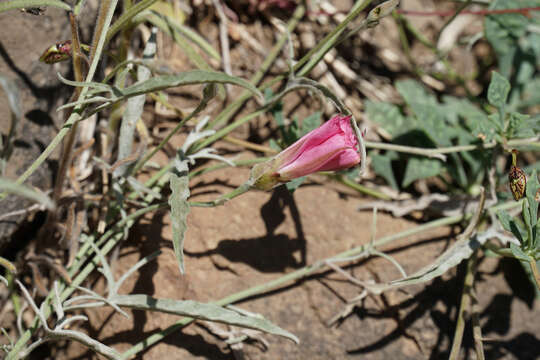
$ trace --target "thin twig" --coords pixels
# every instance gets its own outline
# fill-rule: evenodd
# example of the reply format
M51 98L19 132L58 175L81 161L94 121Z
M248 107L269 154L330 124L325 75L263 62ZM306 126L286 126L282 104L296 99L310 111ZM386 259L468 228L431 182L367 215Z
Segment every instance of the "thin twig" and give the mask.
M400 14L414 16L453 16L457 13L462 14L481 15L484 16L488 15L507 14L517 13L525 16L529 16L529 12L540 11L540 7L523 7L525 8L507 9L497 9L475 10L456 11L455 10L447 11L421 11L401 9L396 11Z
M537 266L536 260L532 259L530 259L529 262L532 272L534 276L535 281L538 288L540 291L540 273Z
M479 320L480 308L477 299L476 293L473 288L472 295L472 313L471 318L473 329L473 334L475 345L476 356L476 360L485 360L485 357L483 347L482 332Z
M473 287L476 268L477 253L475 251L467 263L467 269L462 292L461 300L453 342L450 355L449 356L449 360L458 360L465 326L466 312L471 310L471 292Z
M220 36L220 42L221 48L223 69L226 74L232 75L232 70L230 60L230 50L228 32L228 19L224 12L223 7L220 0L213 0L214 7L216 8L218 16L220 20L219 24Z

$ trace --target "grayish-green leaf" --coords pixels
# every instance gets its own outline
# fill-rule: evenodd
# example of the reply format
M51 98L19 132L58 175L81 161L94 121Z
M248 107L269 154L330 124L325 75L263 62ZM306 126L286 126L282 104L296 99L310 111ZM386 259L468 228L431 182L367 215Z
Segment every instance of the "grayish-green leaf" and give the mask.
M511 232L519 241L522 245L526 236L526 231L520 229L520 224L513 219L505 210L497 212L498 218L502 225L505 230Z
M303 119L300 129L299 137L301 137L320 126L321 124L321 112L318 111L314 113Z
M14 81L1 74L0 75L0 85L3 89L8 100L8 104L10 109L18 119L22 118L22 112L20 96L20 92L19 88Z
M197 84L210 83L233 84L243 87L262 99L263 97L259 90L255 86L243 79L220 72L197 70L193 70L175 75L167 75L157 76L141 83L138 83L126 88L123 92L123 97L129 97L174 87Z
M538 121L534 118L531 118L531 116L526 114L522 114L515 112L511 112L509 115L509 119L507 133L507 138L524 138L533 137L537 134L534 129L534 123Z
M507 78L511 76L512 69L516 64L517 55L520 53L519 49L520 43L523 39L527 31L527 27L530 22L524 14L516 13L505 13L501 14L492 14L485 17L484 29L487 39L494 49L498 56L500 72ZM535 7L539 5L538 0L495 0L490 3L489 10L495 10Z
M176 165L174 170L170 175L170 181L171 195L169 199L169 203L171 210L171 218L173 242L174 251L179 265L180 271L183 274L185 270L184 267L184 261L183 248L185 232L187 228L186 220L190 209L187 199L190 193L189 188L188 166L186 160L182 161L176 159Z
M53 202L48 196L43 193L36 191L23 185L19 185L9 180L0 178L0 191L17 195L24 197L42 204L49 209L54 209L55 206Z
M229 310L214 304L208 304L190 300L159 299L143 294L135 294L133 295L118 295L110 299L118 305L122 307L150 311L155 311L190 317L203 320L218 322L241 327L249 328L284 337L292 340L297 343L300 343L297 337L275 325L261 316L247 316L234 311Z
M393 172L392 165L392 161L398 158L397 152L389 151L383 155L373 153L369 155L371 156L373 171L378 175L383 177L387 181L390 186L396 190L399 190L399 188Z
M17 126L22 118L22 112L20 94L19 88L14 81L0 74L0 85L3 89L7 97L9 107L11 111L11 118L9 130L5 138L5 143L3 142L0 136L0 175L4 175L7 162L12 154L14 141L15 139Z
M461 238L452 245L432 263L408 277L382 284L368 285L369 290L375 293L381 293L388 290L416 284L424 283L440 276L450 269L456 266L462 261L469 258L472 254L490 238L494 235L489 230L484 233L478 234L468 238Z
M438 175L441 171L443 167L440 160L423 158L411 157L407 164L404 177L402 184L404 188L408 186L416 180Z
M539 230L537 224L539 220L538 217L538 208L539 204L536 200L536 195L540 188L540 185L538 181L538 176L536 170L532 172L532 173L528 179L526 186L526 196L528 204L529 219L530 219L532 230L532 242L533 248L537 248L540 243L540 235L538 232Z
M401 114L400 108L395 105L387 103L377 103L370 101L366 101L366 112L370 120L380 126L393 138L409 131L416 125L416 119L406 118Z
M528 262L530 259L530 258L527 254L523 252L521 248L513 243L510 243L510 248L515 258L519 260Z
M418 109L416 107L417 104L430 105L437 105L437 101L433 94L429 93L420 83L414 80L409 79L407 80L397 81L395 85L396 89L404 99L407 104L411 107L413 111L417 112Z
M133 97L170 88L189 85L215 83L222 84L227 83L244 87L262 98L262 95L256 87L248 82L238 77L231 76L224 73L211 71L198 70L194 70L173 75L162 75L153 77L146 81L138 83L124 89L120 89L116 87L100 84L99 92L108 91L111 98L102 98L98 101L93 101L96 99L91 99L74 102L62 106L57 109L62 109L88 103L97 102L102 102L102 104L93 109L90 113L86 114L86 117L96 112L111 106L115 103Z
M497 72L493 70L491 81L488 88L488 92L487 97L490 104L498 108L502 108L506 104L509 92L510 92L510 84L508 80Z
M134 137L136 125L143 112L146 96L140 95L128 99L122 118L118 140L118 148L117 161L121 161L131 156L134 141ZM143 55L143 59L148 60L154 58L157 48L156 38L158 29L154 27L148 40ZM151 72L147 67L140 65L137 68L137 83L146 81L150 78ZM116 178L126 175L128 171L130 164L123 164L114 169L113 176Z

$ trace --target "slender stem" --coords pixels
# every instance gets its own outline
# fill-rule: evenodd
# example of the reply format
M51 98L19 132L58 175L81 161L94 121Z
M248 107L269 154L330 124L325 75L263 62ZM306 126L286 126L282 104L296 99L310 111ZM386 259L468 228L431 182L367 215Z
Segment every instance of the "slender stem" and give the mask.
M213 207L222 205L226 202L240 195L245 193L251 189L252 184L248 181L230 192L221 196L217 199L212 201L206 202L189 202L189 205L193 207Z
M367 148L375 149L388 150L425 156L438 158L444 161L447 158L442 154L452 153L482 149L487 149L496 147L498 143L494 141L493 142L476 144L434 148L434 149L414 147L377 142L366 141L365 143ZM507 141L506 146L510 147L515 146L525 146L527 145L538 146L539 137L533 137L535 138L521 139L516 139Z
M459 6L459 7L454 13L443 25L439 31L437 35L437 38L436 42L437 44L439 40L441 35L446 28L456 19L458 15L464 11L466 7L467 7L471 4L471 0L467 0Z
M137 173L146 163L149 160L160 150L164 147L175 134L184 126L186 122L193 118L200 110L200 104L196 109L178 123L167 135L161 142L141 159L132 170L133 174Z
M71 156L77 133L78 123L74 123L72 127L63 149L55 181L55 184L52 197L53 201L57 202L61 196L65 178L71 160ZM82 56L78 30L78 25L74 14L70 11L69 16L72 39L73 69L75 77L75 81L79 82L83 81ZM72 98L75 102L79 99L81 92L81 87L76 87ZM71 114L68 110L68 119Z
M523 7L525 8L505 9L496 9L476 10L460 11L459 14L481 15L485 16L486 15L509 14L516 13L528 16L530 12L540 11L540 7ZM449 11L422 11L399 9L396 11L400 14L414 16L453 16L458 12L453 10ZM468 0L464 3L479 3L477 2ZM486 3L480 3L486 5L490 3L488 2Z
M391 197L385 194L374 189L372 189L357 183L344 176L338 175L333 175L335 176L330 176L339 182L359 192L379 199L386 200L391 200Z
M482 338L482 330L480 324L479 317L480 311L480 307L477 300L476 292L473 290L472 299L472 311L471 318L473 329L473 336L475 344L476 360L485 360Z
M473 288L477 255L475 251L467 262L467 269L462 292L461 300L453 342L450 355L449 356L449 360L457 360L459 356L466 320L465 317L471 306L471 292Z
M534 277L538 290L540 290L540 273L538 269L536 260L532 259L530 259L529 262L530 267Z
M278 153L278 151L269 147L262 145L257 144L247 141L230 136L224 136L223 140L232 144L238 145L243 147L246 149L248 149L268 154L274 154Z

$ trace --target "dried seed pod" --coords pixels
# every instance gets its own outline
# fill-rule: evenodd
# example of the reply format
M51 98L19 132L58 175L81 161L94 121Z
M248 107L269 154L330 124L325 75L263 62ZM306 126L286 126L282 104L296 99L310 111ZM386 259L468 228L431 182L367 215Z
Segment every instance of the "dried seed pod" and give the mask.
M512 165L510 171L508 175L510 189L515 200L517 201L521 199L524 195L526 187L526 183L527 179L524 171L516 165L517 150L512 150Z
M66 60L71 57L71 40L67 40L62 42L57 43L49 47L41 56L39 60L47 64L52 64Z

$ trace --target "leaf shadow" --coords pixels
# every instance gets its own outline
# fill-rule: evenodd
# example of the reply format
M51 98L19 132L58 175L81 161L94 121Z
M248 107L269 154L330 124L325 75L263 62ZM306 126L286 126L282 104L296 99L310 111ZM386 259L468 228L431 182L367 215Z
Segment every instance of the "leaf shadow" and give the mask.
M244 263L261 272L281 272L288 268L299 268L306 265L306 241L298 209L293 196L284 186L277 187L268 202L263 205L260 212L266 227L266 234L260 237L243 239L225 239L220 241L216 248L207 251L197 252L184 251L186 256L199 258L219 254L231 262ZM294 223L297 238L291 238L287 235L282 233L276 233L277 228L286 220L285 209L288 208ZM299 252L299 260L294 256L294 252Z

